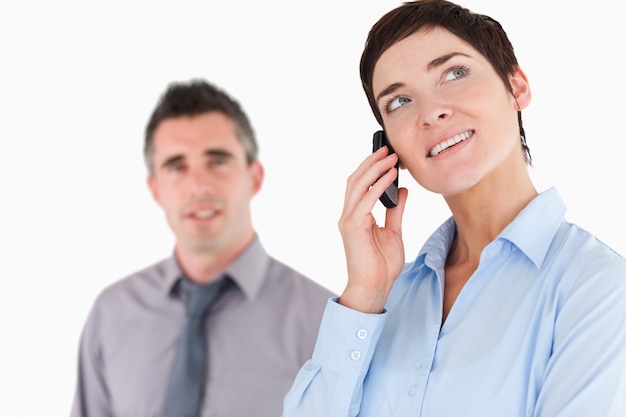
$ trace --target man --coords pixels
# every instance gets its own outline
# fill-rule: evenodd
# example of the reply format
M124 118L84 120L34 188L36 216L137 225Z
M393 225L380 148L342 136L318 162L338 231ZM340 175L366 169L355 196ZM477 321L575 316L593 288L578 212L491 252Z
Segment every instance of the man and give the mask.
M144 153L148 171L148 185L155 200L163 209L176 241L173 255L110 286L96 300L81 337L78 380L72 416L187 416L258 417L280 415L283 399L300 367L312 353L323 309L331 292L268 255L264 250L252 226L250 202L262 186L263 168L257 157L258 149L251 124L239 104L220 89L202 80L171 84L159 101L146 128ZM197 300L216 300L200 308L200 313L191 313ZM195 297L207 289L212 295ZM195 357L184 352L197 352Z

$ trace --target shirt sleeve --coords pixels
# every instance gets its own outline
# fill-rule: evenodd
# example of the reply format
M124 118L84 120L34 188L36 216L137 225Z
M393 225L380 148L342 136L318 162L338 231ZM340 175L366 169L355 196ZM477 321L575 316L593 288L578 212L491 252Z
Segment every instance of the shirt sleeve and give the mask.
M284 402L283 417L342 417L355 416L359 411L364 378L367 374L374 351L384 325L387 313L375 314L365 314L347 308L337 303L338 298L332 298L328 302L324 313L312 358L306 362L299 372Z
M76 389L71 412L70 417L108 417L113 415L110 406L108 392L103 372L103 365L99 340L99 317L97 303L92 310L87 320L81 336L79 348L78 373L77 378Z
M566 297L562 301L555 323L552 353L545 370L545 379L538 395L534 417L566 417L589 416L617 417L626 415L626 263L623 258L604 256L587 265L575 265L580 271L578 278Z

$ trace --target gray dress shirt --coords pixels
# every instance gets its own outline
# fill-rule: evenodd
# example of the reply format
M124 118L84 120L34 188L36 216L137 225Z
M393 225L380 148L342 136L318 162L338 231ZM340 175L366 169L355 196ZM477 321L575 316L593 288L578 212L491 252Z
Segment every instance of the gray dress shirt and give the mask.
M300 368L312 354L322 314L328 299L334 295L330 291L268 255L257 238L226 272L236 284L216 302L207 320L208 360L202 417L280 417L282 410L282 401ZM81 336L77 386L71 417L156 417L161 415L170 370L179 338L186 320L186 307L176 285L182 273L173 255L106 288L95 301Z

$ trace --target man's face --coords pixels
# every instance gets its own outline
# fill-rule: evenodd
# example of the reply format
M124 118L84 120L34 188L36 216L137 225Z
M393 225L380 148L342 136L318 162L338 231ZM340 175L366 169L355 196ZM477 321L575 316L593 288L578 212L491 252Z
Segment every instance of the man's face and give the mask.
M156 202L163 208L169 225L176 237L178 251L201 253L233 250L249 242L254 234L251 223L250 202L262 185L263 169L259 162L247 163L245 148L237 137L234 122L221 112L208 112L193 117L183 116L163 120L156 128L153 139L153 156L154 172L148 176L149 187Z

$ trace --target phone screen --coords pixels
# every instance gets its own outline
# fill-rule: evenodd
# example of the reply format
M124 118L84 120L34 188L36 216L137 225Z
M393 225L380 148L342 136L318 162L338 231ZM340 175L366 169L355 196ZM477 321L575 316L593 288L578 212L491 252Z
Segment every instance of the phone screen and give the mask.
M385 207L390 208L395 207L398 203L398 177L397 175L394 181L383 193L379 198L379 199ZM373 138L373 152L384 146L388 146L390 154L395 152L389 143L386 136L385 132L381 130L374 133ZM399 160L395 167L398 169L399 167Z

